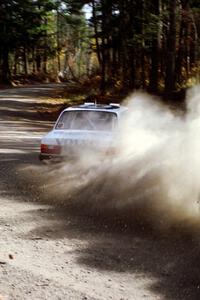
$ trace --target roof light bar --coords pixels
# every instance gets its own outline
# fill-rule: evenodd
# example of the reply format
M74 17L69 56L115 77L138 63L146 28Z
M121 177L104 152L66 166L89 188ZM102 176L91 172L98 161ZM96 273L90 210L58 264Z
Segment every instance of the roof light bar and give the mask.
M111 106L120 107L120 104L118 103L110 103L109 105Z
M95 103L93 102L85 102L84 105L88 105L86 106L91 105L95 105Z

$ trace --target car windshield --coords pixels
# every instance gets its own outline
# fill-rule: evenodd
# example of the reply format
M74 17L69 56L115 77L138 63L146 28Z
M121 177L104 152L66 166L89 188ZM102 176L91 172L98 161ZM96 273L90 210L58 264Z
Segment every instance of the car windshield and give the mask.
M117 121L117 116L115 113L100 111L79 110L73 111L67 111L62 114L58 121L57 126L56 124L56 129L78 130L89 130L108 131L112 131L116 127Z

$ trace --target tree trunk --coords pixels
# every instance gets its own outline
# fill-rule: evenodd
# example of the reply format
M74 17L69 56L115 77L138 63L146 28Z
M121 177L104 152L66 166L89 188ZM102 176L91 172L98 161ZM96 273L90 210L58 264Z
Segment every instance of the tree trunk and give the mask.
M35 48L33 45L32 52L32 71L34 75L36 72L36 61L35 52Z
M36 59L36 64L37 72L40 73L41 71L41 58L40 54L37 54Z
M2 49L1 56L1 62L0 79L0 83L5 84L11 84L11 77L9 65L9 53L7 49L6 48L6 47Z
M57 33L56 37L57 43L57 64L58 74L61 70L61 66L60 55L60 39L59 34L60 26L59 13L57 10L57 21L56 19L57 25Z
M23 60L24 74L27 75L28 73L27 58L27 53L25 45L23 48Z
M93 23L95 35L95 41L97 53L98 60L100 67L101 65L101 55L99 42L98 33L98 26L96 14L95 2L96 1L92 0L92 9Z
M105 4L105 0L101 0L102 18L102 37L101 54L101 79L100 90L102 95L106 94L105 93L106 77L106 58L105 47L106 43L105 42L105 31L106 19Z
M14 57L14 67L13 74L16 76L18 72L18 54L16 50Z
M47 57L46 50L43 57L43 71L46 75L47 73Z
M47 46L48 48L47 41L47 30L45 29L44 43L45 45L44 49L43 62L43 71L46 75L47 73ZM45 21L45 27L47 27L47 18L45 17L44 23Z
M158 20L157 27L157 32L155 32L154 36L153 36L151 49L150 58L150 65L149 84L149 88L150 92L157 94L158 90L158 76L160 59L159 56L160 53L159 48L159 27L160 25ZM152 2L152 14L154 14L157 16L159 16L160 12L160 0L154 0L154 2Z
M172 1L170 1L169 8L169 27L166 45L167 45L166 50L166 59L165 84L165 97L167 98L171 98L175 89L175 68L176 48L176 0Z

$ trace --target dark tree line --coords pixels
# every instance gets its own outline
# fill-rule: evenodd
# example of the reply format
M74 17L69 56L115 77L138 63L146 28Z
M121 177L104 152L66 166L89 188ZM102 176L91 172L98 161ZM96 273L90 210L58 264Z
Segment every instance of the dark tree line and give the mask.
M153 93L164 91L166 95L170 97L174 91L187 87L189 80L194 80L198 79L200 54L199 50L200 18L200 1L180 0L171 1L169 0L156 0L152 1L142 0L93 0L89 2L93 11L91 23L94 28L96 45L95 47L101 68L102 82L102 90L106 90L106 85L109 81L118 82L124 87L129 89L144 88Z
M20 0L16 1L9 0L0 2L0 83L9 83L11 79L11 65L13 74L17 73L19 67L19 63L23 64L23 72L27 75L28 59L32 60L33 70L41 68L41 53L45 56L46 52L52 49L48 49L49 46L46 42L46 23L45 21L49 11L53 10L53 2L46 0L35 1L27 0ZM31 55L28 57L28 53Z
M161 92L170 98L173 93L199 81L200 61L200 0L194 0L111 0L17 0L0 1L0 83L8 83L17 74L22 73L26 75L31 72L36 73L42 72L47 74L51 66L50 59L55 58L57 62L56 72L62 69L70 74L74 78L84 76L92 76L99 73L101 80L101 92L103 93L111 86L124 90L129 90L141 88L157 94ZM86 4L90 9L91 17L86 22L82 9Z

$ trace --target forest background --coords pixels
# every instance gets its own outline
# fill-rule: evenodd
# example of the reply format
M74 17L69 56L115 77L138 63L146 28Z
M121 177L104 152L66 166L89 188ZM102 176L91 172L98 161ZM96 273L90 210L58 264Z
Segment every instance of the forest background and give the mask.
M141 89L157 95L161 95L166 99L182 99L186 88L200 82L200 0L195 0L100 0L5 0L1 0L0 5L0 85L19 84L33 81L48 82L60 80L68 82L70 81L89 84L92 92L97 91L100 95L113 94L126 94L134 90Z

